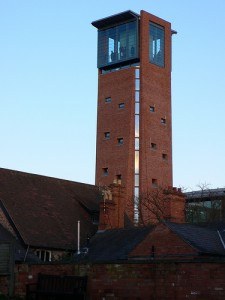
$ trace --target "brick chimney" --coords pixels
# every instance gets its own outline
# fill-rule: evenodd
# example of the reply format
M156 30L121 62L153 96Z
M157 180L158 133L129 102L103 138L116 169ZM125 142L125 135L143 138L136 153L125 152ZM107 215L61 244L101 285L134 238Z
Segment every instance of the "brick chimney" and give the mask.
M121 180L114 180L113 184L112 184L108 187L104 189L103 190L103 195L102 199L100 203L100 209L99 226L99 230L102 230L118 228L123 228L124 226L124 217L125 201L125 197L124 188L121 184Z
M164 220L168 220L172 222L181 223L185 222L185 199L184 194L180 191L182 190L172 187L165 188L161 187L152 189L147 192L149 193L144 194L140 197L139 208L139 225L141 226L149 224L156 224Z
M168 209L166 212L165 219L169 220L172 222L180 223L184 223L185 221L185 197L180 188L170 187L169 187L167 191L170 201L168 203Z

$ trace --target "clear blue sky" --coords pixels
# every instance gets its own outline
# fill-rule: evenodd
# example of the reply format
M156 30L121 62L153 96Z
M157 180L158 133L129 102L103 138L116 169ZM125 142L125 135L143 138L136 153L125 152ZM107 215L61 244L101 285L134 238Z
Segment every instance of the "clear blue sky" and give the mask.
M172 28L179 32L173 39L172 103L173 107L173 155L174 185L195 189L198 183L209 183L211 188L225 186L225 0L171 0L105 1L48 0L0 0L0 142L0 167L18 170L88 183L94 183L95 162L96 115L97 93L97 70L96 66L97 32L91 25L91 21L130 9L138 13L143 9L172 23Z

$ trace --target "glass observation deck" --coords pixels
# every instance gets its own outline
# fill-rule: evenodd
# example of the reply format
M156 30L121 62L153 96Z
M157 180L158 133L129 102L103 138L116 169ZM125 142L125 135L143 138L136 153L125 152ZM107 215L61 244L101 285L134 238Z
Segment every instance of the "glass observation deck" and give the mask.
M98 28L98 52L97 67L101 69L108 69L133 63L139 61L139 40L138 33L139 19L139 15L131 11L127 11L107 18L92 22L92 25Z

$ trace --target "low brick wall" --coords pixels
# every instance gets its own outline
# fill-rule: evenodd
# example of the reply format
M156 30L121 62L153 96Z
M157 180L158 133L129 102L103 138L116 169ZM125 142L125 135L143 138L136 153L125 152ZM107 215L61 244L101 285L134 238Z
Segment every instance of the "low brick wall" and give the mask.
M215 263L194 263L160 262L158 263L117 264L109 265L93 265L91 269L90 291L92 300L103 299L145 299L170 300L175 299L179 300L183 299L214 300L225 299L225 264Z
M106 264L50 264L32 265L24 264L16 265L15 270L15 294L24 296L26 291L26 284L37 281L38 273L66 275L88 275L88 291L89 299L93 300L106 299L158 299L156 300L175 299L179 300L186 299L209 300L221 300L225 298L225 262L216 261L200 261L197 262L191 261L180 262L174 261L137 262ZM0 284L0 290L3 292L2 288L6 286L6 282L1 277Z

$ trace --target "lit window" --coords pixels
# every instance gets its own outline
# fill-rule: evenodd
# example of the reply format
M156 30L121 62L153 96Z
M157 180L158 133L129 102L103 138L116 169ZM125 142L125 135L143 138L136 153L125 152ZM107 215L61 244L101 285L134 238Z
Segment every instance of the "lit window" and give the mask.
M166 124L166 119L165 118L161 118L161 124Z
M139 187L135 187L134 190L134 195L137 199L139 196Z
M154 143L151 143L151 149L154 149L154 151L157 147L158 146Z
M162 159L165 160L169 159L168 158L168 155L164 153L162 155Z
M139 138L135 138L135 150L139 150Z
M140 69L138 68L136 69L135 70L135 78L140 78Z
M106 176L107 176L109 172L107 167L102 169L103 171L103 175Z
M150 48L149 46L150 52L149 54L150 62L161 67L164 67L164 28L153 23L150 23Z
M139 187L139 174L135 174L135 181L134 179L135 183L135 187Z
M152 185L153 187L157 187L158 184L157 179L152 179Z
M139 115L135 115L135 137L139 137Z
M124 141L123 142L123 138L118 138L117 140L119 145L122 145Z
M105 103L111 103L112 100L111 97L107 97L106 99L105 97Z
M140 90L140 80L139 79L135 79L135 90L138 91Z
M35 253L39 258L40 259L43 261L47 261L45 262L51 261L51 255L52 257L51 251L40 250L36 250Z
M135 103L135 114L139 114L140 110L140 104L139 103Z
M155 112L155 107L154 106L150 106L150 112Z
M139 91L135 91L135 102L139 102L140 98L140 92Z
M135 173L138 174L139 172L139 151L135 151Z
M117 106L119 106L119 109L123 109L125 107L125 103L121 103Z
M110 139L110 132L105 132L104 135L105 139Z

